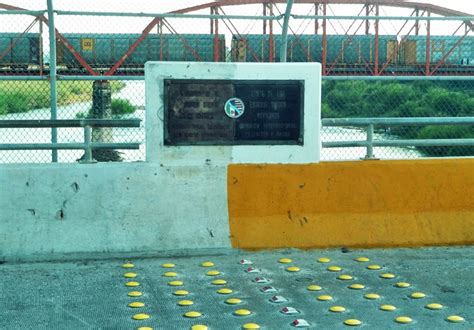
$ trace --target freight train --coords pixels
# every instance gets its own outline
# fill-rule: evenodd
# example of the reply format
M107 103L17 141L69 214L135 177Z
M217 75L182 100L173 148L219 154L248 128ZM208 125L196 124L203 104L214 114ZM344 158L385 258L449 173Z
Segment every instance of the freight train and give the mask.
M331 68L333 72L342 71L354 72L367 70L367 66L373 66L376 58L375 43L375 35L357 35L353 36L333 35L327 35L326 68ZM417 72L426 65L426 36L411 36L398 40L396 36L388 35L379 35L378 40L378 62L381 69L385 65L390 71L399 73L406 72ZM439 67L443 70L456 70L474 73L474 37L466 37L451 53L450 51L459 39L459 37L447 36L431 36L429 50L430 62L432 66L443 60L443 64ZM281 35L275 35L270 42L270 35L248 35L246 36L233 36L232 43L232 60L238 62L280 62ZM321 35L302 35L298 37L288 35L287 62L322 62L323 52L323 39Z
M231 40L230 57L226 57L225 35L219 35L215 44L215 35L203 34L149 34L131 54L124 61L122 68L142 70L145 62L150 60L175 61L213 61L216 53L219 61L250 62L280 62L279 53L282 35L234 35ZM416 74L424 71L426 58L426 36L409 36L400 40L394 35L379 35L378 46L375 50L375 36L371 35L346 36L342 35L327 35L326 67L328 74L344 73L349 74L367 74L373 67L377 56L380 69L395 74ZM108 68L114 65L140 36L139 34L63 34L68 42L92 68ZM13 33L2 33L0 37L0 67L4 70L35 70L43 61L48 63L47 56L42 55L41 38L40 34L34 33L17 34ZM474 37L468 36L456 45L460 37L452 36L431 36L429 50L431 67L442 61L438 72L469 74L474 74ZM323 62L323 39L321 35L288 36L287 62ZM57 46L57 67L69 70L80 70L82 66L65 45L58 41Z

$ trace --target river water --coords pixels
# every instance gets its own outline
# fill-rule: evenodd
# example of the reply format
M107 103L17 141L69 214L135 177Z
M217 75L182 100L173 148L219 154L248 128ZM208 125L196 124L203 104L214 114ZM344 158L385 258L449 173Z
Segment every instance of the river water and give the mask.
M137 109L134 114L123 117L126 118L138 118L142 120L140 128L113 128L114 142L141 142L140 150L122 150L122 157L127 161L145 161L145 90L143 81L129 81L124 88L113 96L113 98L120 98L129 100ZM0 130L0 143L51 143L51 128L31 128L23 129L13 128ZM28 151L0 151L0 163L46 163L51 161L51 150ZM340 127L323 127L321 135L321 141L366 140L366 134L363 129ZM361 147L354 148L339 148L323 149L321 153L321 160L347 160L363 158L365 154L365 148ZM386 159L401 159L422 157L416 149L393 147L387 147L379 148L375 147L374 152L376 157ZM91 102L82 102L58 107L58 119L75 119L78 112L87 112L91 106ZM59 128L58 133L58 142L62 143L83 142L83 128ZM18 114L11 114L0 116L0 120L9 119L50 119L50 109L46 108ZM83 150L59 150L58 155L59 162L74 162L83 155ZM380 139L394 138L375 133L373 138Z

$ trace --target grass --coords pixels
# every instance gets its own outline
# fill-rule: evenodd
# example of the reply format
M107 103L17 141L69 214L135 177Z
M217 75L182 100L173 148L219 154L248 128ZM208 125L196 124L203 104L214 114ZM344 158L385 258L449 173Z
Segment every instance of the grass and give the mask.
M119 117L122 115L134 113L136 109L135 108L128 100L122 99L112 99L111 104L112 117ZM76 118L79 119L94 118L93 114L92 113L92 108L87 112L80 112L76 114Z
M0 115L15 113L24 113L35 109L46 108L50 107L50 86L48 81L0 81ZM57 83L57 95L58 105L65 105L79 102L90 101L92 98L92 82L86 81L61 81ZM111 81L112 89L112 93L117 92L125 86L125 82Z

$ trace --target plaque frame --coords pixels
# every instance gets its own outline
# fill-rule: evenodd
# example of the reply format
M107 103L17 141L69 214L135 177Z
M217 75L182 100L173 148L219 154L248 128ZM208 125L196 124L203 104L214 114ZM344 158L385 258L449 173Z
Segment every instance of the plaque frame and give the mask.
M270 145L268 146L277 145L295 145L304 146L304 121L305 115L304 111L305 99L305 83L304 79L289 79L285 80L279 79L256 80L250 79L181 79L165 78L163 82L163 142L165 146L221 146ZM216 84L223 83L243 86L248 85L264 86L269 85L275 86L288 85L298 86L299 90L299 97L298 95L299 107L298 112L299 118L295 121L298 126L296 139L272 139L266 140L236 139L236 128L234 127L234 140L222 139L194 141L173 141L170 137L170 115L168 95L168 88L172 83L181 84L194 84L198 83L203 84ZM234 125L238 125L242 117L234 119L228 118L229 120L234 121ZM222 105L222 116L226 117L224 110L224 105ZM244 98L240 95L232 95L235 97ZM246 112L251 110L247 108Z

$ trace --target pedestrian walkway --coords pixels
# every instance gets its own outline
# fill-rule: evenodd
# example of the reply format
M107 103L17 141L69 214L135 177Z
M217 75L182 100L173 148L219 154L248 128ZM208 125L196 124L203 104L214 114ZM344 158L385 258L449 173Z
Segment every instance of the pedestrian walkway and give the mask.
M474 313L473 275L474 271L474 247L452 248L388 249L358 250L343 249L302 251L298 250L280 250L257 252L232 251L228 254L188 257L69 262L58 263L0 264L1 281L0 329L84 329L89 328L120 329L194 329L266 329L292 329L297 327L328 329L356 327L375 329L472 329Z

